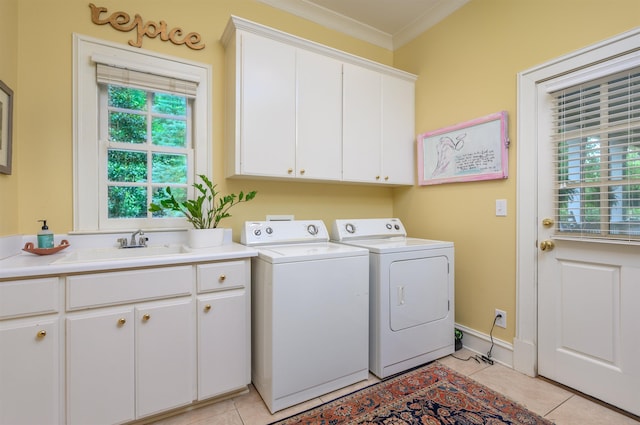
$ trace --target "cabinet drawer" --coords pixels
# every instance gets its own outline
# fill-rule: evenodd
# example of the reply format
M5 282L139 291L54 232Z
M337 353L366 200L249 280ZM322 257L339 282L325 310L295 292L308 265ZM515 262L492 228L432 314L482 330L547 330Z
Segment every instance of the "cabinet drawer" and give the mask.
M191 294L193 278L193 266L188 266L162 268L81 275L67 277L67 309L71 310L83 308L154 299Z
M0 319L30 315L59 312L59 278L55 277L50 278L46 278L17 281L12 281L0 283Z
M197 265L197 274L198 292L206 292L233 288L244 287L248 282L250 271L249 260L234 261Z

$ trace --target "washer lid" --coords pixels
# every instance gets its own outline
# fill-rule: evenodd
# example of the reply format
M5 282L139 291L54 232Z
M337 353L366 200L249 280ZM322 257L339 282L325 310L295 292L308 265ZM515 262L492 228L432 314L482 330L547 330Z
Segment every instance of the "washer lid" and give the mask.
M395 238L369 239L355 240L350 240L342 242L343 243L368 249L371 253L391 253L412 251L436 249L447 248L454 248L453 242L424 239L405 237L397 237Z
M268 245L256 247L259 258L272 263L282 263L306 261L361 256L368 256L369 251L361 247L350 246L346 245L328 242L322 243L290 244Z

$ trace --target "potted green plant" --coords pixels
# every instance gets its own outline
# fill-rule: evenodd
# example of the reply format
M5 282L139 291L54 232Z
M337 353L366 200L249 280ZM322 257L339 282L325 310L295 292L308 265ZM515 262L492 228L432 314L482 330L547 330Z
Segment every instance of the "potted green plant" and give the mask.
M212 181L204 174L197 175L203 183L192 183L197 195L196 199L189 199L182 201L176 199L169 186L164 189L166 198L160 200L159 204L151 203L149 207L150 212L172 211L183 214L188 222L194 227L189 230L189 247L200 248L222 244L224 229L217 228L221 220L231 216L229 210L234 206L254 199L257 193L256 191L245 193L241 191L238 195L234 194L220 195Z

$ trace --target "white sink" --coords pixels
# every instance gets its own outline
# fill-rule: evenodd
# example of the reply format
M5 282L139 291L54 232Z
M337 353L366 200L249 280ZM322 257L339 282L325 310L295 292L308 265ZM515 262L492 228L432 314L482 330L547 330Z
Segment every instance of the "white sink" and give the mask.
M189 249L182 245L166 245L162 246L151 246L140 248L117 248L113 247L92 249L75 251L54 262L56 263L68 263L81 262L104 261L119 260L136 258L151 257L189 253Z

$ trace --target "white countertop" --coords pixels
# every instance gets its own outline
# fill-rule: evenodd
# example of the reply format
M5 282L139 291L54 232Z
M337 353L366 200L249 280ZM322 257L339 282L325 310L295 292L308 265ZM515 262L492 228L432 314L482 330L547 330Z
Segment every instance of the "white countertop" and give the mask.
M79 238L71 236L64 239L71 239L71 244L68 248L51 255L37 255L20 250L17 254L8 256L0 260L0 281L19 278L70 274L147 267L239 259L258 256L257 250L230 241L218 247L199 249L185 249L186 252L166 255L144 256L137 255L131 258L65 262L61 260L76 251L90 249L96 245L89 244L86 237ZM97 238L91 238L91 242L101 239ZM56 245L60 238L56 236ZM108 241L114 238L110 235Z

